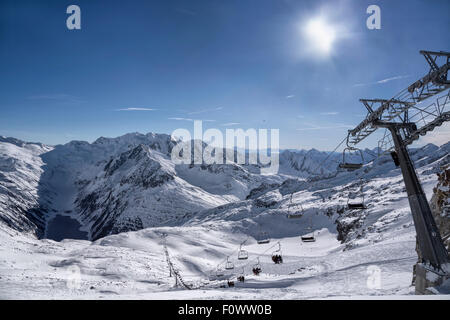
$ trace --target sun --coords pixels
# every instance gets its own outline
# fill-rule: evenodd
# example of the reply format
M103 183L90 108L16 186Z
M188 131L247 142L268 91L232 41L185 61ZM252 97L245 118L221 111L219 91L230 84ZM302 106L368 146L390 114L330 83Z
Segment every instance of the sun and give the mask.
M303 30L305 37L307 41L307 45L310 46L310 49L321 55L327 56L332 53L333 45L336 39L336 32L335 28L322 17L318 17L312 19L307 22Z

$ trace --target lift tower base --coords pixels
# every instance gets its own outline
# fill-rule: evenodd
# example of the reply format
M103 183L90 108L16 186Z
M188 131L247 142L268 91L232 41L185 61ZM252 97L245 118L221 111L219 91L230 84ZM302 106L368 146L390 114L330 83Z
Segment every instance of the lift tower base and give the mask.
M418 263L415 268L416 268L415 290L415 294L418 295L437 294L431 288L439 286L443 284L446 280L450 279L450 273L445 271L437 270L434 268L423 263Z

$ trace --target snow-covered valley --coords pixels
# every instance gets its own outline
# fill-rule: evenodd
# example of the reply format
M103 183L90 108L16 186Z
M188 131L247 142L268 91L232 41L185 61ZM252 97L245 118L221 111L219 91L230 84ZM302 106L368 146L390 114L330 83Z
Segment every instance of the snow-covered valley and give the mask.
M77 141L53 147L4 138L0 138L0 297L6 299L264 299L287 299L413 295L412 268L417 259L415 231L400 171L386 155L375 159L373 150L366 150L364 158L369 162L362 168L352 172L335 172L341 155L315 151L285 151L280 154L280 171L278 175L262 176L255 166L231 164L221 165L176 165L170 161L170 151L175 142L167 135L146 134L129 134L118 138L101 138L91 144ZM432 145L410 150L422 183L429 200L437 183L436 174L441 166L450 162L450 142L439 147ZM86 240L65 239L60 242L48 239L50 226L56 217L70 217L78 222ZM360 180L363 188L365 210L348 210L347 201L360 201ZM272 254L282 251L283 264L274 264L271 259ZM299 237L314 232L316 242L302 242ZM313 176L314 170L323 159L328 159L320 170L321 176ZM239 248L248 252L248 260L238 260ZM252 268L258 264L263 272L254 276ZM170 264L175 269L180 279L170 276ZM299 219L287 219L288 213L302 215ZM257 244L263 237L270 238L270 243ZM235 268L226 270L227 258ZM234 280L234 287L227 287L227 280ZM241 274L245 276L245 282L236 281ZM380 282L371 282L375 275Z

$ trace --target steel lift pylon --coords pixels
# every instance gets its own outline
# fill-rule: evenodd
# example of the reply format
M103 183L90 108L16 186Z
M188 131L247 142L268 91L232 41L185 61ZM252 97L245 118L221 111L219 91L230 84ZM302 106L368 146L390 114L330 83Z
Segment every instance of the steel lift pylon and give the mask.
M422 259L416 268L416 294L423 294L428 293L427 288L438 285L450 277L450 259L441 237L424 192L422 188L412 161L407 150L408 145L446 121L450 121L450 90L430 105L423 107L424 101L449 89L448 71L450 67L450 52L419 51L424 56L430 67L428 74L418 80L394 97L388 100L382 99L361 99L368 112L367 117L356 127L348 133L348 146L356 145L379 128L385 128L391 135L385 134L379 144L386 152L390 151L396 164L400 166L403 177L416 231L418 244ZM439 59L445 59L442 65L437 64ZM375 104L379 104L378 108L374 109ZM390 146L386 147L386 139Z
M413 162L410 158L407 148L400 133L400 129L414 126L411 124L380 122L375 121L374 126L387 128L391 133L395 147L404 181L414 223L421 252L423 259L431 264L436 270L440 270L445 263L449 262L449 258L431 211L430 207L415 170Z

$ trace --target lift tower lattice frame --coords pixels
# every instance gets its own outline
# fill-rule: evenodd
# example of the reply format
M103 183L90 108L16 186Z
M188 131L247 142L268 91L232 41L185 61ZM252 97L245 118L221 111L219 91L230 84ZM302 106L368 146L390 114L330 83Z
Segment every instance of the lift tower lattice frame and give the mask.
M450 82L448 78L450 67L450 52L419 51L425 58L430 67L428 74L418 80L389 100L383 99L361 99L368 112L367 117L357 126L348 132L347 146L351 147L365 139L379 128L385 128L390 135L385 132L383 139L379 143L379 147L385 147L385 152L395 150L402 173L415 226L419 248L425 265L431 265L434 271L447 278L449 270L444 270L443 266L448 266L450 260L448 254L438 230L429 205L406 147L419 138L441 125L446 121L450 121L450 90L445 94L439 97L430 105L423 106L430 98L444 92L450 88ZM422 279L421 285L425 287L426 279ZM416 281L416 292L424 292L419 289Z

